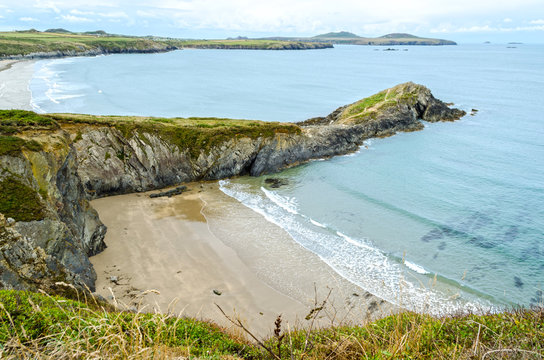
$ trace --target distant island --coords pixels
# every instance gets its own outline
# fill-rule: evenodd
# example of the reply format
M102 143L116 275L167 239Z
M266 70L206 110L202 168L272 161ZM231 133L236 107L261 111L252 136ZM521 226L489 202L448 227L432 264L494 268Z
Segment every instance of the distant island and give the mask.
M411 34L403 33L392 33L375 38L367 37L362 37L350 32L342 31L338 32L332 32L311 37L274 37L260 38L264 40L293 41L312 42L325 42L335 44L366 45L392 46L393 45L457 45L457 43L449 40L419 37Z

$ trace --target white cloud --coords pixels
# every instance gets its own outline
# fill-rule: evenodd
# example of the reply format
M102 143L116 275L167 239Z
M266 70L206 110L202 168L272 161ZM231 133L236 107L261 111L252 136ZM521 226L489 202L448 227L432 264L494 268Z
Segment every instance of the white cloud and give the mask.
M60 13L61 11L57 5L58 4L57 2L49 1L37 0L35 4L34 3L34 8L38 9L42 9L48 11L52 11L56 13Z
M113 12L107 12L105 13L103 12L96 14L102 17L111 18L128 18L128 16L125 12L121 11L117 11Z
M166 33L228 33L238 32L242 35L256 33L286 35L310 35L323 32L345 30L364 36L377 36L392 32L407 32L425 36L430 32L437 33L505 32L523 28L538 30L540 25L544 25L544 19L534 15L544 13L544 4L542 0L396 0L381 1L369 0L161 0L0 0L4 9L15 9L20 16L36 17L45 22L45 16L54 12L58 20L83 23L92 21L105 23L116 22L115 31L126 31L130 25L148 26L151 32L154 28Z
M71 11L70 9L70 14L77 15L82 15L84 16L92 15L96 14L92 11L81 11L76 9L72 9Z
M91 19L79 16L69 15L62 15L61 14L60 19L73 23L94 22L93 21L92 19Z
M431 32L436 33L480 33L484 32L487 33L496 32L505 33L523 31L544 31L544 25L526 26L506 27L485 25L481 26L460 27L456 28L450 25L444 25L444 26L432 29L431 28Z
M34 22L39 20L31 17L20 17L19 20L25 22Z

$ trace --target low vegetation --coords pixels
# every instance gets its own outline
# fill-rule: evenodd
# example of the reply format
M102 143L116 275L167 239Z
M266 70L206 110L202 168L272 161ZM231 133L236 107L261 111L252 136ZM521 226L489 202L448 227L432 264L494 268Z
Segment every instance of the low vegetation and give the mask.
M0 358L124 358L177 358L181 357L215 359L432 359L542 359L544 355L544 309L538 308L480 316L472 315L438 318L408 312L390 316L375 322L357 326L344 326L313 330L301 329L284 334L280 317L276 320L274 334L266 341L250 342L210 323L170 315L115 311L100 303L80 295L79 301L44 294L7 290L0 290Z
M0 213L4 214L6 217L15 219L17 221L27 221L42 220L45 216L45 209L40 198L35 190L24 184L14 176L8 176L0 180Z
M116 127L127 139L137 135L142 141L146 142L145 133L155 134L169 143L177 146L182 151L188 150L191 156L198 157L203 151L208 152L211 148L227 141L245 138L255 139L261 137L265 138L274 136L279 133L286 134L298 134L302 131L297 125L284 123L216 118L165 118L110 116L99 116L64 114L52 114L51 117L62 124L84 124Z
M404 83L365 98L347 106L339 115L338 122L346 124L363 123L375 119L379 115L388 115L390 110L398 109L403 105L413 105L417 100L418 93L422 91L423 86L410 83Z
M285 123L217 118L165 118L118 116L101 116L70 114L55 114L39 115L33 112L20 110L11 110L7 111L0 111L0 155L15 155L25 148L32 151L40 151L40 146L37 142L14 136L32 130L48 131L67 127L76 129L75 141L82 138L81 130L85 126L104 126L117 128L127 138L138 136L142 141L146 142L145 133L155 134L171 144L176 145L183 151L188 150L189 154L196 157L203 151L207 152L213 147L227 141L243 138L273 137L277 134L298 134L302 131L297 125Z

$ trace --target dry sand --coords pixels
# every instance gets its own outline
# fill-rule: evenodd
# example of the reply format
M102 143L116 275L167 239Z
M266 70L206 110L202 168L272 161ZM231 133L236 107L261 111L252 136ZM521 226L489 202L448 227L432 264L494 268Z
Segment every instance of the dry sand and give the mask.
M92 204L108 228L106 238L107 250L91 258L98 275L96 287L99 294L129 308L145 307L145 311L171 312L213 321L228 328L230 324L217 308L216 303L229 315L238 316L256 333L262 336L270 335L276 315L282 314L285 326L309 326L304 318L315 305L316 290L319 304L332 289L326 310L322 312L321 324L346 322L355 323L393 312L393 306L377 298L342 278L316 256L295 243L285 231L221 192L216 182L189 184L190 191L176 197L150 199L146 193L124 195L94 200Z
M0 109L15 109L32 110L31 103L31 92L29 86L31 80L34 72L34 67L35 61L26 61L2 60L0 63Z

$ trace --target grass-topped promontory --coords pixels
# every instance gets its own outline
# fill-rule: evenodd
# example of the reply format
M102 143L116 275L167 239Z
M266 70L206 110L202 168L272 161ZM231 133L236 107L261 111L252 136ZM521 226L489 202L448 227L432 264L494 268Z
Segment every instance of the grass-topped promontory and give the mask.
M128 139L137 136L145 143L146 139L144 133L154 134L173 145L178 146L180 150L188 150L192 156L197 157L202 151L206 152L215 146L228 141L244 138L251 138L251 139L272 137L278 134L301 134L301 128L295 124L249 120L242 120L218 118L167 118L124 116L103 116L72 114L48 114L40 115L30 111L16 110L0 111L0 154L17 153L24 147L29 148L29 142L13 135L21 136L28 131L49 131L63 128L82 128L86 126L107 127L113 127L117 129ZM34 143L36 151L38 145Z
M358 101L346 107L339 116L338 122L345 124L354 124L363 123L367 121L375 119L378 114L382 114L391 109L397 108L405 104L412 105L417 101L418 94L426 90L424 86L411 83L403 83Z
M0 358L56 358L167 359L172 358L237 359L425 359L541 359L544 355L544 309L536 308L489 315L466 315L438 318L408 312L390 316L372 323L316 329L299 329L284 333L286 326L276 326L276 333L262 343L262 347L209 323L170 315L113 311L90 299L79 301L41 294L0 289ZM80 300L87 299L80 293Z
M297 125L284 123L216 118L165 118L143 117L109 116L100 116L65 114L51 114L50 117L63 124L84 124L116 127L127 139L137 135L145 142L145 138L141 134L148 133L157 135L162 139L182 150L188 150L192 157L196 157L203 152L207 152L212 148L224 142L244 138L251 138L251 139L272 137L279 133L286 134L300 134L301 130Z

